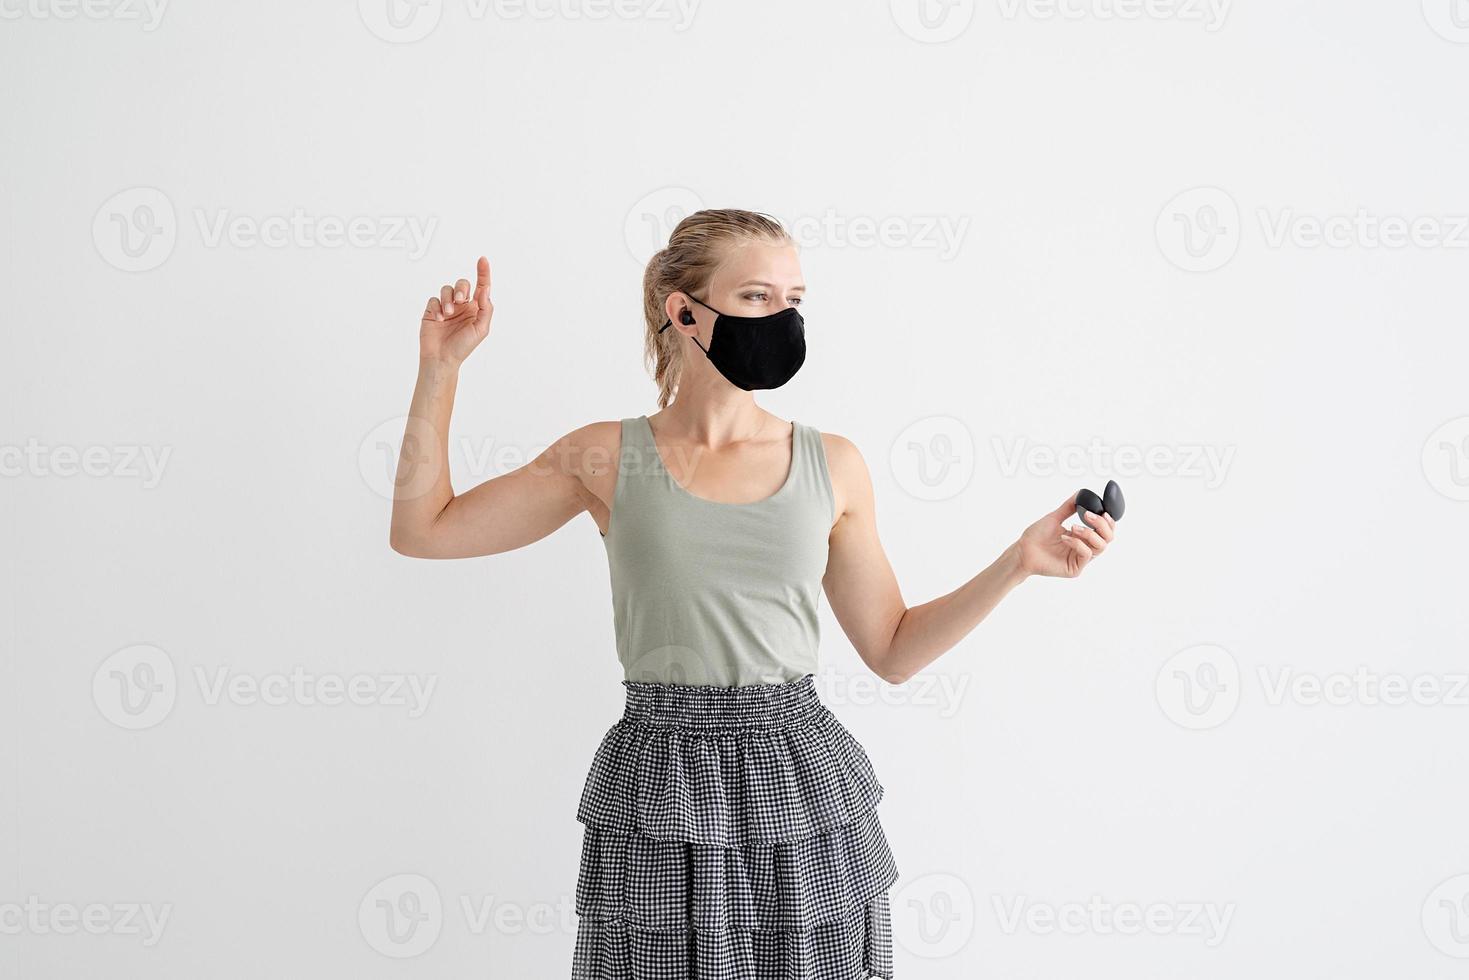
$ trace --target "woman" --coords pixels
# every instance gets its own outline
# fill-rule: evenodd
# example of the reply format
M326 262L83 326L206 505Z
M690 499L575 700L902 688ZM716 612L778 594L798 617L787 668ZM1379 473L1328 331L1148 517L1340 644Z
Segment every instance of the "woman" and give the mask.
M475 287L462 279L429 300L421 324L421 359L393 509L391 544L401 554L430 559L490 555L529 545L586 511L597 525L609 558L617 653L624 668L625 710L596 751L577 815L585 826L576 896L579 923L572 971L576 979L853 980L893 976L888 890L899 874L875 810L883 791L864 750L816 696L818 601L823 590L839 624L868 668L891 684L901 684L959 642L1017 585L1031 575L1075 577L1115 537L1115 523L1105 514L1076 529L1065 527L1075 496L1030 527L984 571L950 594L908 608L878 539L869 471L853 442L761 410L751 393L785 383L804 362L803 284L796 248L776 220L744 210L706 210L682 220L644 275L645 350L659 388L657 413L590 424L566 434L529 464L456 496L449 483L446 440L459 365L487 335L492 313L489 262L479 259Z

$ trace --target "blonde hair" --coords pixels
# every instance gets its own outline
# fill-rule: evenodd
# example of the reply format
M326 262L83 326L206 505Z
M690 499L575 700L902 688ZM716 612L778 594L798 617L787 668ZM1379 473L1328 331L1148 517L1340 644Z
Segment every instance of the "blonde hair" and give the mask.
M674 292L692 294L703 291L726 256L729 246L751 241L758 241L779 244L791 241L790 236L777 219L761 213L735 209L706 209L687 215L673 230L667 247L652 256L646 268L643 281L645 328L644 360L658 386L658 406L664 409L674 398L684 366L681 334L671 328L660 333L660 329L668 319L664 310L667 297Z

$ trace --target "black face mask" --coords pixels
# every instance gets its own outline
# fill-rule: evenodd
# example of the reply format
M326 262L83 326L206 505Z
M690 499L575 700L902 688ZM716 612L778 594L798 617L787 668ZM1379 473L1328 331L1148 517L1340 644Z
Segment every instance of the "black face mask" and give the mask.
M775 314L759 317L728 316L691 296L696 302L717 314L709 348L705 347L693 338L713 366L731 383L744 390L774 389L786 383L801 367L805 358L804 320L796 307L790 307ZM686 325L692 325L693 317L686 309L680 319ZM672 324L670 319L659 330L659 334Z

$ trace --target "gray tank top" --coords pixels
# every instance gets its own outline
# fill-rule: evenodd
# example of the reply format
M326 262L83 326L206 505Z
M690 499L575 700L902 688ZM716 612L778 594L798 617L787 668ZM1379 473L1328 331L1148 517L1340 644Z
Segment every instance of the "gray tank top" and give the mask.
M773 495L749 504L722 503L695 496L678 484L662 463L647 416L621 419L621 444L608 529L603 538L609 562L617 653L628 680L724 686L785 682L816 671L819 636L818 609L835 504L820 431L793 421L793 454L786 481Z

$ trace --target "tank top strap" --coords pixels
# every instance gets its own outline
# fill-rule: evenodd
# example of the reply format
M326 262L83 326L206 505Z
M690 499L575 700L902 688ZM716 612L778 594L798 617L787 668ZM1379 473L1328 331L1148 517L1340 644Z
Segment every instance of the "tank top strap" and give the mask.
M637 416L621 419L621 439L617 462L617 474L614 489L614 500L620 499L636 490L661 485L665 474L652 437L651 429L643 417Z
M831 515L831 520L835 520L835 502L824 445L820 432L817 428L795 421L791 480L794 484L791 489L802 496L824 502Z
M648 444L647 431L639 417L629 417L621 419L621 429L621 451L634 453L642 451Z

